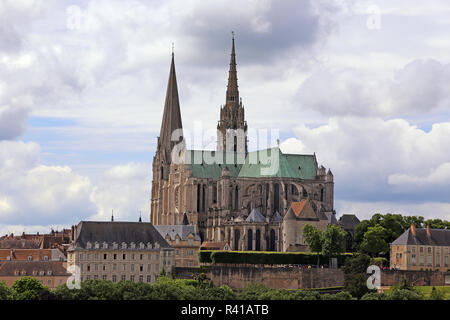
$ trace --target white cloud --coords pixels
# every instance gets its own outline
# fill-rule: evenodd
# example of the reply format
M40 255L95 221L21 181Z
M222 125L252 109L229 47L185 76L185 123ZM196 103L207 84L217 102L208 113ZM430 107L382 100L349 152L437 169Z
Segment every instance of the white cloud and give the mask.
M389 76L388 73L381 75L363 69L349 68L323 69L316 71L301 84L294 103L305 109L311 109L329 116L353 115L360 116L379 116L384 117L428 113L447 110L450 102L450 64L444 64L432 59L423 60L419 58L409 63Z
M35 231L37 225L68 225L75 224L82 220L109 220L113 208L117 220L137 220L141 210L143 220L148 222L149 210L149 188L151 180L151 167L149 163L131 163L115 166L110 166L101 176L95 185L88 177L75 173L69 166L49 166L40 164L40 148L38 144L10 141L1 141L0 146L0 178L2 182L0 186L0 226L16 225L20 227L27 226Z
M316 153L319 162L332 169L335 179L335 187L336 199L340 201L401 203L411 207L413 203L434 202L447 202L450 189L450 185L447 181L450 155L450 149L441 147L450 144L450 122L436 123L428 133L401 119L385 120L377 118L353 117L341 117L331 118L327 124L314 128L309 128L303 125L295 129L298 139L288 139L280 145L285 152L308 153ZM446 212L433 212L438 217Z

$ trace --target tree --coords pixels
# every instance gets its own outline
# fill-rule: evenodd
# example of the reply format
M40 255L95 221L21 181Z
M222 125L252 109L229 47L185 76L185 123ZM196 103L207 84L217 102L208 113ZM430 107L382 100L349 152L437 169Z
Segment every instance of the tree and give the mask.
M335 225L329 225L325 231L323 235L322 255L323 254L328 257L334 257L341 253L345 252L345 243L346 233L339 227Z
M303 235L308 246L311 251L311 252L315 252L319 253L322 251L323 241L324 240L323 236L323 232L322 232L315 227L309 224L306 224L303 228Z
M47 290L37 279L25 276L15 281L11 288L12 294L14 300L39 300L44 290Z
M4 281L1 281L0 284L0 300L5 300L9 299L10 293L10 291L8 287Z
M347 259L344 268L344 284L345 290L349 292L354 297L360 298L366 294L373 291L368 289L367 284L367 280L368 276L366 272L371 260L369 256L365 254L356 254L351 258Z
M387 233L385 228L379 225L373 227L369 227L367 231L364 235L363 241L360 247L363 251L371 254L372 256L377 255L383 252L385 253L389 251L389 246L385 239L387 237L386 233Z

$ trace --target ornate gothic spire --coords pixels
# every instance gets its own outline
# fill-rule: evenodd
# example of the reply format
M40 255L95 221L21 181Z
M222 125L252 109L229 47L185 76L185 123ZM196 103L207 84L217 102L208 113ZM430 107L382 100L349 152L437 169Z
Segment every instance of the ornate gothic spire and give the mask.
M234 105L238 105L239 101L239 95L237 77L236 60L235 49L234 32L232 32L232 48L230 62L228 82L226 97L226 103L227 105L231 104L229 102Z
M160 150L162 159L166 161L166 163L170 163L171 152L175 144L182 140L182 136L178 141L171 141L172 133L177 129L182 129L182 123L176 78L174 58L174 54L172 50L172 57L169 78L167 88L165 103L160 134L158 142L158 150Z

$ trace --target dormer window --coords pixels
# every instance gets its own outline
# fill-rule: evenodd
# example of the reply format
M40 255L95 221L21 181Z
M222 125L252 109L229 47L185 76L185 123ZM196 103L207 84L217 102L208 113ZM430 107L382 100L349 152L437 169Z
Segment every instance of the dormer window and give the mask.
M147 248L150 249L152 249L152 245L149 241L147 244Z
M18 270L15 270L14 273L17 277L20 273Z
M145 247L144 243L141 242L139 245L140 247L140 249L144 249Z
M99 249L100 246L98 242L95 242L95 249Z
M32 261L33 260L32 256L28 256L28 261Z
M134 242L132 242L130 246L131 246L131 249L135 249L136 246Z
M127 245L124 241L122 244L122 249L126 249L127 247Z
M113 242L113 249L117 249L118 248L118 244L115 242Z
M51 276L52 275L52 271L50 269L47 273L47 275Z
M46 275L45 274L45 271L40 271L39 275L40 274L42 276Z
M105 242L103 242L103 249L107 249L108 248L108 244Z
M91 242L87 242L86 247L87 249L91 249L92 247L92 243Z
M21 275L24 276L26 275L26 271L24 270L22 270Z

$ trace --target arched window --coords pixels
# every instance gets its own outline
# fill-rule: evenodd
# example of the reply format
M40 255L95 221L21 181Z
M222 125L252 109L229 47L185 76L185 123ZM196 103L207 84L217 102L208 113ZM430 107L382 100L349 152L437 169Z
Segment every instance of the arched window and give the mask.
M250 230L248 230L248 243L247 248L249 251L253 250L252 244L253 240L253 232L250 228Z
M235 189L235 193L234 197L235 195L234 202L234 209L237 210L239 209L239 195L238 186L236 186Z
M234 239L234 250L238 251L239 249L240 232L241 231L237 229L235 230Z
M197 212L200 212L200 201L201 191L200 193L201 189L200 191L201 186L199 183L197 186Z
M164 179L164 168L165 167L161 166L161 171L160 169L161 175L161 179Z
M206 202L206 185L203 185L202 190L202 212L205 212Z
M215 186L213 186L213 202L214 204L217 203L217 187Z
M260 230L258 229L256 230L255 243L255 249L256 251L260 251L261 249L261 239Z
M279 206L280 198L279 200L279 195L280 191L279 184L275 183L277 184L274 184L274 210L276 211L280 211Z
M320 201L322 201L323 203L324 199L324 189L322 188L320 192Z
M270 244L269 251L275 251L275 231L276 230L272 229L270 231Z

